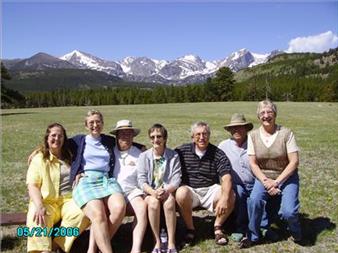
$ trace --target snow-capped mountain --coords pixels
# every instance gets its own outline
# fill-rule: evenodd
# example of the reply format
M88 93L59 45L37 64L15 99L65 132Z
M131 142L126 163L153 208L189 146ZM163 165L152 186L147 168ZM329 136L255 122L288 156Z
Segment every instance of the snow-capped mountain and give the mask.
M236 72L244 68L250 67L267 62L273 56L283 52L275 50L269 54L262 54L252 53L246 49L242 49L235 52L222 60L206 61L195 55L188 54L171 61L154 59L146 57L127 57L120 61L115 61L105 60L90 54L75 50L58 58L42 53L40 53L27 59L22 60L14 64L9 61L7 66L13 66L13 68L21 69L66 68L70 68L89 69L104 72L110 75L118 77L128 81L179 84L204 82L208 77L212 77L218 69L225 66Z
M241 50L234 52L229 56L220 62L219 61L218 67L223 67L225 66L236 72L244 68L251 67L260 64L265 63L268 59L269 54L262 54L252 53L246 49L241 49Z
M75 50L59 58L63 60L67 61L80 68L85 69L90 69L105 72L111 75L117 76L120 77L124 77L124 72L119 63L117 63L113 61L107 61L87 53L82 52L77 50Z
M103 71L109 74L118 76L130 81L169 83L201 82L205 81L208 77L213 76L218 69L225 66L236 72L242 69L264 63L273 55L280 53L280 51L274 51L270 54L262 54L252 53L246 49L241 49L241 50L234 52L229 56L222 60L209 61L205 61L198 56L190 54L178 58L172 61L151 59L147 57L127 57L119 62L104 60L86 53L76 50L59 58L65 60L81 68L88 68L100 71Z

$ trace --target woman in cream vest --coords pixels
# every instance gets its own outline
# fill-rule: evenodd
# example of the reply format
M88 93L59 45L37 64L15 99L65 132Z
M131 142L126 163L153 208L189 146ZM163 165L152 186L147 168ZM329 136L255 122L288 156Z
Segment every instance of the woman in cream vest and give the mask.
M249 247L260 242L260 226L262 218L267 202L278 198L279 208L278 213L281 218L287 222L289 231L293 240L298 243L301 241L301 230L298 216L299 204L299 187L298 166L299 162L298 149L293 133L290 129L284 127L276 124L277 108L275 104L268 100L259 102L257 110L257 115L262 125L250 133L248 137L248 149L247 151L251 168L256 178L253 189L248 202L249 230L248 236L241 241L240 246L243 248Z

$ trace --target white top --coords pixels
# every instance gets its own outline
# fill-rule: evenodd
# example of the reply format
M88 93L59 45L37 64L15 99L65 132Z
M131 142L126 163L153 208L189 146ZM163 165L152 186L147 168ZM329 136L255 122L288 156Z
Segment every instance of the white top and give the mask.
M114 177L115 177L125 193L127 194L138 186L137 173L136 167L138 158L141 153L141 150L140 150L134 146L132 146L129 150L125 151L119 151L116 145L114 149L115 161L114 171L113 173Z
M279 128L277 128L276 132L272 135L268 136L264 136L262 126L259 129L259 135L262 141L267 148L271 147L271 146L274 142L279 132ZM287 152L288 153L296 152L300 150L299 149L296 143L296 141L293 133L292 130L288 140L286 144ZM248 135L248 143L247 154L250 155L255 155L254 147L250 133Z

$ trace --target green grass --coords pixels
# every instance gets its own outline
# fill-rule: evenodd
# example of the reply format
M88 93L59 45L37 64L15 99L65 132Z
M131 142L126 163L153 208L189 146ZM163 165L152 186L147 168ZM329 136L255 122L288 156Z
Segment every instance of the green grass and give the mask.
M337 202L338 182L338 103L277 103L278 109L277 122L293 130L301 151L301 161L299 169L301 180L301 220L302 226L309 242L305 247L299 246L285 240L270 244L266 244L245 250L238 250L236 244L232 242L226 247L215 246L210 229L212 222L206 223L197 219L198 237L203 238L196 246L185 249L180 252L281 252L338 252L338 235L336 226L338 219ZM90 107L66 107L58 108L24 109L2 110L2 133L1 186L2 194L0 212L25 211L28 201L25 184L25 179L27 167L27 156L41 141L47 124L57 121L65 126L69 136L80 133L86 133L84 126L84 115ZM249 121L253 122L256 128L259 124L256 115L257 102L229 102L225 103L200 103L148 105L104 106L97 107L105 116L105 130L107 134L117 120L126 118L132 120L134 124L142 130L135 140L150 146L146 133L151 124L158 122L163 124L169 131L169 147L175 147L190 140L189 130L191 123L200 120L206 121L210 124L212 132L211 142L217 144L229 136L222 127L228 123L232 114L236 112L244 113ZM3 252L25 252L25 240L15 238L15 226L3 228L2 246ZM117 252L128 252L129 244L125 248L118 247ZM178 234L182 235L182 226L178 225ZM144 240L149 241L149 237Z

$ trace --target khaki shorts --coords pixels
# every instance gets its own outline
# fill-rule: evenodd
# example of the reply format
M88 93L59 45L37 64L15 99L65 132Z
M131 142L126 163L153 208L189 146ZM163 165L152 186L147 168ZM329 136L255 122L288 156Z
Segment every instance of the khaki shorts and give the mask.
M198 207L202 207L206 209L211 212L215 211L214 210L214 204L217 194L220 194L221 188L222 187L218 184L214 184L214 185L207 187L198 188L194 188L187 186L191 191L192 192L193 200L192 207L194 208Z

